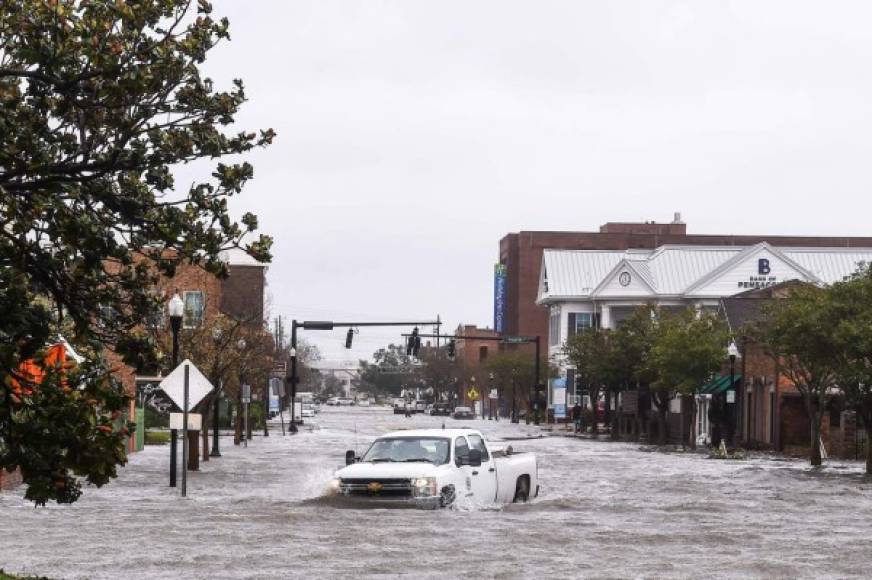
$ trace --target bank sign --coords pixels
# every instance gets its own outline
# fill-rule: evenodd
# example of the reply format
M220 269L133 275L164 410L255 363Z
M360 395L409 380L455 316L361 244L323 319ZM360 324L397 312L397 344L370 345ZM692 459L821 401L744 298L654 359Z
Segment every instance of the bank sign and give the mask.
M496 263L494 271L494 330L501 335L505 330L506 291L507 279L507 269L505 265Z
M771 274L772 271L769 259L761 258L757 262L757 275L749 276L748 281L738 281L738 288L747 289L755 289L768 287L778 284L777 277Z

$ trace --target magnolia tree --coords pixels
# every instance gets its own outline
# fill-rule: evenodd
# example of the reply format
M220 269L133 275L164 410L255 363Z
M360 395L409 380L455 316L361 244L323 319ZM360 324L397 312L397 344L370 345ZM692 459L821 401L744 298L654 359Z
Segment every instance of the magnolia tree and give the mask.
M260 260L268 260L271 240L265 236L246 242L246 236L257 228L256 216L246 213L237 224L227 213L227 198L239 193L254 171L239 155L273 141L273 130L228 132L246 95L239 79L227 90L219 90L200 70L211 48L229 39L227 19L215 19L208 1L142 0L135 2L59 0L20 0L4 3L0 16L0 312L0 468L21 467L28 496L38 501L70 502L78 498L77 475L99 485L114 475L114 466L125 462L123 433L107 438L105 419L127 405L127 398L97 361L105 346L130 359L153 346L130 333L161 305L153 289L157 275L172 276L181 261L197 263L218 276L227 274L219 252L238 246ZM92 361L65 375L67 394L56 376L13 393L12 382L25 380L18 371L24 361L36 358L63 321L72 328L69 337ZM192 184L176 184L173 167L201 160L214 160L210 175ZM214 161L232 155L233 162Z
M830 291L813 286L804 286L792 289L788 297L772 301L765 306L763 319L754 327L751 334L779 364L781 371L793 384L802 395L810 425L810 464L816 466L822 464L821 449L821 425L827 395L837 387L840 372L844 371L845 351L839 337L850 336L850 331L838 324L834 318Z
M676 314L662 315L658 320L649 363L658 378L651 384L658 401L666 401L675 395L694 395L699 387L709 381L714 373L723 366L725 346L730 338L725 320L714 314L698 312L691 308ZM689 443L692 448L696 448L696 436L695 431L697 407L695 396L693 399L689 435ZM667 405L662 403L658 405L661 443L665 442ZM686 434L682 433L680 438L684 446Z
M845 397L848 408L855 411L866 432L868 442L872 442L872 269L865 265L848 280L834 284L828 291L828 306L830 310L830 321L834 326L833 333L837 346L838 364L836 381ZM872 473L872 444L866 443L866 473Z

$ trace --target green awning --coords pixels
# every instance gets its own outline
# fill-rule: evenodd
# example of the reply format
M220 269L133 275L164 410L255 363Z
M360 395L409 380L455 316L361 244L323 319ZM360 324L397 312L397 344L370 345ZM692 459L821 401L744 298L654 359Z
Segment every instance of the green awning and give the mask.
M730 375L725 376L717 376L710 382L699 389L700 394L716 394L721 393L730 388ZM740 384L741 378L741 374L736 374L734 377L734 384Z

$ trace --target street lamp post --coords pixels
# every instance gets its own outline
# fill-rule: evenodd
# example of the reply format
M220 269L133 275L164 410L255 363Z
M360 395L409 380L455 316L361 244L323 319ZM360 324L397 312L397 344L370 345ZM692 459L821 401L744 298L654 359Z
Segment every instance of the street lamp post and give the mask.
M493 420L493 409L492 405L493 405L490 395L493 390L494 378L494 373L489 371L489 379L488 404L488 409L489 411L488 416L489 420Z
M174 370L178 364L179 344L178 336L181 328L184 310L184 304L177 290L168 304L168 311L172 336L172 366ZM176 487L176 475L177 467L176 463L177 451L177 430L171 430L170 461L170 487Z
M295 410L296 384L298 380L297 373L296 329L296 321L292 321L292 331L291 342L292 346L289 353L291 360L289 381L290 385L290 415L289 432L293 434L298 432L295 420Z
M245 382L244 367L244 363L242 359L242 356L245 351L247 344L244 338L240 338L236 344L237 349L240 353L239 385L240 398L242 395L243 389L243 385ZM252 438L249 430L248 413L248 405L246 402L245 407L245 419L242 439L246 441L246 442Z
M213 401L213 437L212 448L209 457L221 457L219 445L219 406L222 381L219 378L214 388L216 389ZM213 340L216 344L220 341L222 334L220 327L214 327L212 335Z
M512 403L511 416L510 421L513 423L518 423L519 421L517 410L517 403L516 380L517 370L514 368L512 368L510 374L511 374L512 398Z
M727 352L730 362L730 385L727 391L727 407L728 411L727 416L727 438L729 447L733 448L737 419L737 414L736 410L738 405L737 396L735 388L735 364L736 358L740 356L739 350L733 340L727 348Z

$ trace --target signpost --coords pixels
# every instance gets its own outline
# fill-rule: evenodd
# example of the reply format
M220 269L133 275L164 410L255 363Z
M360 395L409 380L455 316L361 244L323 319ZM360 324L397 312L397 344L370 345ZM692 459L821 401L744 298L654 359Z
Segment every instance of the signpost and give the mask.
M188 412L205 398L208 394L214 390L213 386L188 358L181 363L173 371L161 380L159 387L175 405L178 408L182 410L183 452L182 497L186 496L186 478L188 454L188 444L187 433L189 429ZM175 487L176 477L176 448L175 444L177 429L171 429L170 487Z

